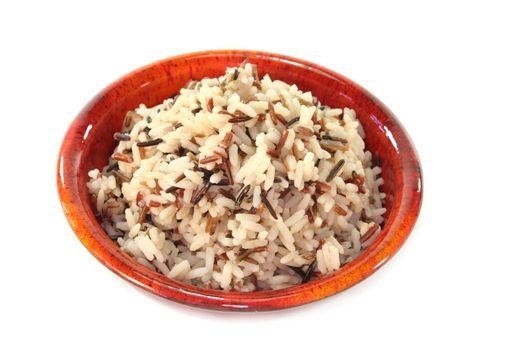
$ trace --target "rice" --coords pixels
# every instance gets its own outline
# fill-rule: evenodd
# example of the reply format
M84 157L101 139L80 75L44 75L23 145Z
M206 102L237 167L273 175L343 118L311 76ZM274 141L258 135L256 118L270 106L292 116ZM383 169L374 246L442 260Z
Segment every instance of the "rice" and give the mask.
M126 114L122 130L113 136L118 142L106 168L89 170L88 189L104 229L123 251L145 266L171 278L205 288L241 291L266 290L284 288L329 274L355 258L379 236L384 216L381 168L372 164L372 154L365 149L364 132L353 110L346 108L332 108L320 104L310 92L303 92L296 86L265 76L259 79L255 65L244 62L240 67L228 68L224 76L189 82L177 95L152 108L142 105Z

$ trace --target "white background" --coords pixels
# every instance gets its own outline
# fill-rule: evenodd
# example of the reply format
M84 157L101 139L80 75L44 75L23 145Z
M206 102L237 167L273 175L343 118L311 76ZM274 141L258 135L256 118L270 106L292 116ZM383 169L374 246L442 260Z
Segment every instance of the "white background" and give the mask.
M411 2L387 1L355 5L325 0L316 2L248 1L111 3L107 2L3 2L0 6L0 87L1 213L0 248L0 348L106 349L112 347L130 349L171 348L326 349L330 346L347 349L390 348L414 349L475 348L524 348L525 278L524 188L525 12L518 2ZM425 191L421 216L408 242L388 264L362 283L338 295L313 304L279 312L242 314L204 311L179 305L146 293L114 275L90 255L73 234L62 213L55 187L55 165L61 139L75 115L99 90L128 71L158 59L187 52L216 48L248 48L282 53L312 61L344 74L369 89L394 111L409 132L419 152L424 171Z

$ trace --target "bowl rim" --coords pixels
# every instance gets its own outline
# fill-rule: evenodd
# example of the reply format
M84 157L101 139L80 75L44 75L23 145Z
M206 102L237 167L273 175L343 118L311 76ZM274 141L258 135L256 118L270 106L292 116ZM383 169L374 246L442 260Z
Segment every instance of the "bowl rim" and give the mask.
M66 133L59 152L56 178L59 197L66 217L71 227L84 246L104 265L119 276L148 291L163 297L182 303L205 308L234 311L257 311L281 309L309 303L340 292L358 283L375 272L397 252L406 240L415 224L421 208L423 189L423 182L420 161L413 143L400 122L382 102L364 88L351 80L325 67L300 59L285 55L261 51L239 50L210 50L190 53L169 57L138 68L118 79L99 92L78 114L72 122ZM398 144L400 140L404 146L403 152L399 152L401 167L408 170L403 171L403 194L407 185L418 186L413 196L402 195L399 210L388 226L383 229L380 236L355 259L329 275L307 283L279 290L248 292L239 292L202 289L189 284L172 280L143 266L121 251L116 244L109 239L99 224L93 225L94 213L87 207L79 195L78 171L79 159L79 145L83 140L81 136L86 132L86 119L91 109L106 95L134 75L167 62L227 55L236 55L240 57L257 56L303 66L341 82L356 87L370 101L385 114L391 123L396 126L391 135L391 139Z

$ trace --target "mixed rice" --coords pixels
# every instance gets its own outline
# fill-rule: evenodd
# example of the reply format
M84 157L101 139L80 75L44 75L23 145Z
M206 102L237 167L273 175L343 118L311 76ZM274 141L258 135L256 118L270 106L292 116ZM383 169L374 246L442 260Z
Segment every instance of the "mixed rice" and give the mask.
M121 249L142 264L170 278L205 288L242 291L277 289L303 283L334 271L353 259L378 236L385 211L382 205L385 196L379 189L383 182L380 167L372 165L372 154L365 150L364 132L353 110L325 107L309 92L302 92L297 87L265 76L259 80L256 64L244 63L239 67L227 69L225 76L188 82L179 94L150 109L143 105L127 113L122 130L113 136L119 142L104 170L90 170L87 185L103 227Z

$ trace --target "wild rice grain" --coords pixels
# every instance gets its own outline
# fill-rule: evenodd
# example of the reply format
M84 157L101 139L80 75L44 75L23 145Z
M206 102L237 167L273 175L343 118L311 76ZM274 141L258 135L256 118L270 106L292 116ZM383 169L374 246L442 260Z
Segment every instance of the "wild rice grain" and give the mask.
M121 132L117 132L113 134L114 140L121 141L129 141L131 138L129 134L127 133Z
M338 205L335 205L334 209L337 214L341 216L345 216L347 215L347 211L345 209Z
M317 124L318 122L318 115L317 108L316 108L313 115L312 116L312 120L313 124ZM316 105L316 103L313 104Z
M314 259L315 260L311 263L306 271L304 276L302 280L302 283L306 283L309 282L315 269L316 265L316 260Z
M276 220L278 219L277 215L274 209L264 193L261 193L260 197L262 202L269 212L272 217Z
M252 118L248 116L235 116L237 117L233 117L228 120L231 123L242 123L248 121L250 121Z
M222 158L226 158L228 156L226 152L223 148L218 148L220 149L216 149L212 152Z
M183 189L179 189L176 194L176 199L174 204L177 209L180 210L184 205L184 201L183 199L185 194L185 190Z
M223 140L220 145L222 148L227 149L229 148L233 137L233 133L231 132L227 132L225 135Z
M296 144L295 142L292 146L292 153L296 160L301 159L301 153L298 149Z
M286 127L289 128L300 120L300 119L299 115L298 117L295 117L291 119L287 122Z
M279 199L281 199L285 197L286 197L287 194L290 193L290 192L292 188L290 187L289 187L285 189L279 193Z
M259 262L256 260L252 258L248 257L247 257L242 260L243 261L244 261L257 266L259 265Z
M304 279L306 275L305 273L301 268L293 266L287 266L301 277L301 281L302 280Z
M159 202L155 201L152 200L151 202L150 200L149 207L159 207L162 205Z
M355 184L358 188L359 193L365 193L366 191L364 187L365 180L363 176L362 175L358 175L357 172L353 171L352 170L352 175L351 179L348 179L348 182Z
M284 130L275 148L275 152L279 155L281 150L285 143L287 139L289 133L288 130Z
M245 185L239 192L236 197L235 202L236 207L238 207L241 203L244 198L250 189L251 186L248 184L249 185Z
M220 193L225 197L234 201L235 201L235 198L231 192L231 190L221 189L223 188L219 189L219 193Z
M283 116L275 112L274 106L272 102L268 102L269 113L271 118L274 123L275 124L279 124L286 125L287 123Z
M296 132L301 135L308 137L310 137L314 136L314 132L310 129L306 127L302 126L298 126L296 129Z
M329 134L325 134L321 136L321 139L335 141L340 142L344 144L348 143L349 142L345 139L339 137L331 136Z
M211 186L211 182L207 182L196 192L191 200L191 203L195 205L196 204L202 199L207 192Z
M326 182L330 182L331 181L337 176L339 172L342 168L345 163L346 162L342 159L340 160L339 160L333 168L328 175L326 179Z
M106 173L110 173L114 170L118 170L119 169L118 162L114 162L107 166L107 167L105 171Z
M279 155L276 150L272 149L268 149L267 152L267 154L271 157L275 159L278 159L279 157Z
M215 155L208 156L204 158L199 161L200 164L206 164L218 161L219 160L223 158L219 155L213 154Z
M377 224L373 224L366 232L362 237L361 235L360 242L363 243L364 243L371 237L375 234L379 227Z
M139 152L140 161L141 160L146 158L146 152L145 148L142 147L138 148Z
M256 64L252 64L252 72L255 82L259 82L260 83L258 72L257 66Z
M140 213L139 219L138 222L141 226L143 224L149 211L149 207L145 206L146 207L143 207Z
M228 181L229 185L233 185L233 177L231 169L231 164L229 159L227 158L223 160L223 169Z
M211 113L213 109L214 105L213 97L210 97L207 101L207 106L208 112L210 112Z
M117 152L112 155L112 159L119 161L121 161L127 163L133 163L133 159L131 155L127 154L119 153L121 152Z
M171 193L176 191L177 189L177 187L173 186L168 187L165 191L165 193Z
M318 182L315 182L316 193L321 194L331 191L331 185L326 183L317 181Z
M308 208L306 212L308 219L309 223L312 224L314 223L314 217L312 212L310 208Z
M157 145L163 142L163 140L159 138L151 140L142 142L138 142L135 144L139 147L148 147Z
M334 153L337 151L345 151L347 150L347 146L339 142L330 141L324 140L323 140L319 143L321 148L329 152L330 153Z
M215 218L211 217L209 217L206 224L205 228L205 232L209 234L213 234L215 232L216 224L217 226L217 221Z

